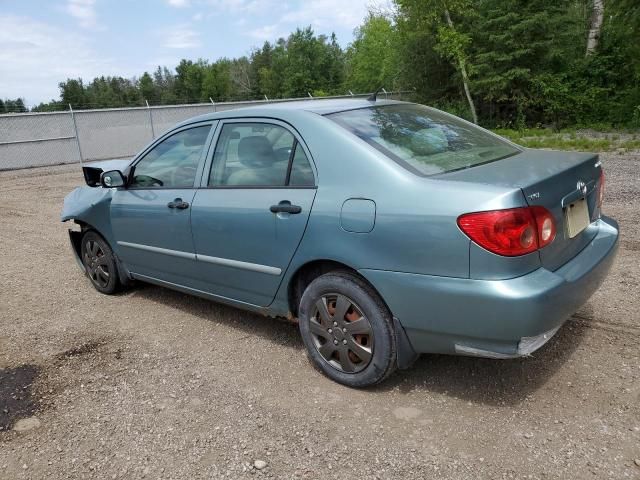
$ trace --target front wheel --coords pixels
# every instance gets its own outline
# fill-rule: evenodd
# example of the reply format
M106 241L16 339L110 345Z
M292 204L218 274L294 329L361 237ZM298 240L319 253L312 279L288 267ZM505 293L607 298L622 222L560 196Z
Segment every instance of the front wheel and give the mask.
M96 289L100 292L106 294L112 294L118 291L121 285L118 277L118 273L114 255L109 245L99 234L94 231L88 231L82 236L81 247L81 256L85 269L87 275Z
M348 272L331 272L314 279L303 293L299 308L299 327L310 359L314 365L330 378L349 387L365 387L379 383L389 376L396 368L396 344L393 329L393 320L388 310L376 292L358 276Z

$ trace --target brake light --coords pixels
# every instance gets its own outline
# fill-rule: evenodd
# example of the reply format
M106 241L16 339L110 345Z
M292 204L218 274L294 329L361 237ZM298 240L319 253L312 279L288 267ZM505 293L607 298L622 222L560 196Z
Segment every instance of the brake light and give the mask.
M477 212L461 215L457 221L459 227L472 240L482 247L494 253L505 256L519 256L533 252L549 244L554 240L556 233L556 226L553 216L546 208L539 206L533 206L491 211Z
M604 198L605 188L605 179L604 170L601 170L601 172L599 180L599 187L598 191L597 204L598 210L600 210L602 206Z

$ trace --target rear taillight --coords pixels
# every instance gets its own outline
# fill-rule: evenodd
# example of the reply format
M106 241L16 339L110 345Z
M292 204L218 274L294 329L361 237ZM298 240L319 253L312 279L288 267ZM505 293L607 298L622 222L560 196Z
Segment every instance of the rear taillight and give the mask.
M554 240L556 233L556 225L552 215L545 207L535 206L490 211L476 212L459 216L457 222L462 231L480 246L494 253L505 256L519 256L533 252L549 244Z
M600 174L598 191L597 204L598 210L600 210L602 206L604 198L605 188L605 179L604 170L601 170L601 174Z

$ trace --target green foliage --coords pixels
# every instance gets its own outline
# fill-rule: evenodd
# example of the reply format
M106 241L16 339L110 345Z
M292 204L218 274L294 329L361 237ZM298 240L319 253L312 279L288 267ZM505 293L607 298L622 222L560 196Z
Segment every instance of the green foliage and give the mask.
M295 30L287 39L280 39L273 44L265 42L262 48L254 50L250 56L232 59L222 58L212 63L201 58L196 61L182 59L173 72L160 66L151 74L145 71L140 78L131 80L118 77L98 77L88 84L83 83L83 79L69 79L59 84L61 93L60 100L40 105L34 110L43 111L65 108L70 104L76 109L127 106L144 106L146 100L150 105L165 104L230 101L264 97L275 98L307 96L312 91L315 97L345 93L345 53L339 45L335 36L315 35L311 27Z
M591 0L479 0L475 2L435 0L394 0L397 6L396 29L400 40L402 87L415 87L419 101L443 107L457 114L465 114L465 101L454 62L462 60L468 67L471 91L482 125L523 128L529 125L548 125L556 129L569 125L585 125L603 122L614 125L640 126L640 7L636 0L615 0L606 3L605 18L597 53L585 58L586 40L592 5ZM445 8L450 12L453 28L445 20Z
M346 85L353 91L365 92L374 91L381 86L390 89L397 88L399 79L399 53L397 33L391 20L383 15L370 14L355 32L355 39L346 52L346 59L348 67Z
M598 46L594 54L585 55L587 34L590 27L592 0L394 0L395 13L371 12L354 33L354 41L343 50L334 36L316 35L310 27L298 29L287 37L265 43L245 57L215 61L183 59L173 71L162 66L137 78L99 77L87 84L81 79L70 79L60 84L60 99L34 108L41 111L65 108L91 108L144 105L146 99L151 105L265 98L319 96L372 91L381 86L387 89L414 91L413 99L470 119L470 109L463 86L465 68L471 96L482 125L523 130L529 127L542 127L559 132L568 126L640 127L640 5L637 0L610 0L605 3L605 14ZM0 105L0 112L7 109L7 101Z
M3 99L5 100L0 99L0 114L5 113L17 113L26 112L27 109L22 98L15 99Z
M520 145L531 148L589 151L613 151L618 150L622 152L630 150L640 150L640 139L634 138L637 136L627 133L606 133L612 129L604 125L599 125L598 132L591 128L587 130L563 129L559 131L542 128L525 128L520 130L508 129L493 129L496 134L503 136Z

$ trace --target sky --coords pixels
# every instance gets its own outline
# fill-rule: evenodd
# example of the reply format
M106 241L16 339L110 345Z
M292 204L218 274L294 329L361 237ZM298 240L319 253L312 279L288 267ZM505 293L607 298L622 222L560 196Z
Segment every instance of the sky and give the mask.
M317 34L334 32L343 48L353 40L353 31L365 18L370 0L50 0L0 0L0 98L23 98L28 106L59 98L58 83L69 78L81 78L87 82L100 75L116 75L130 78L155 69L159 65L174 68L182 58L215 60L221 57L236 57L250 53L252 47L260 47L265 40L273 41L301 27L311 25Z

